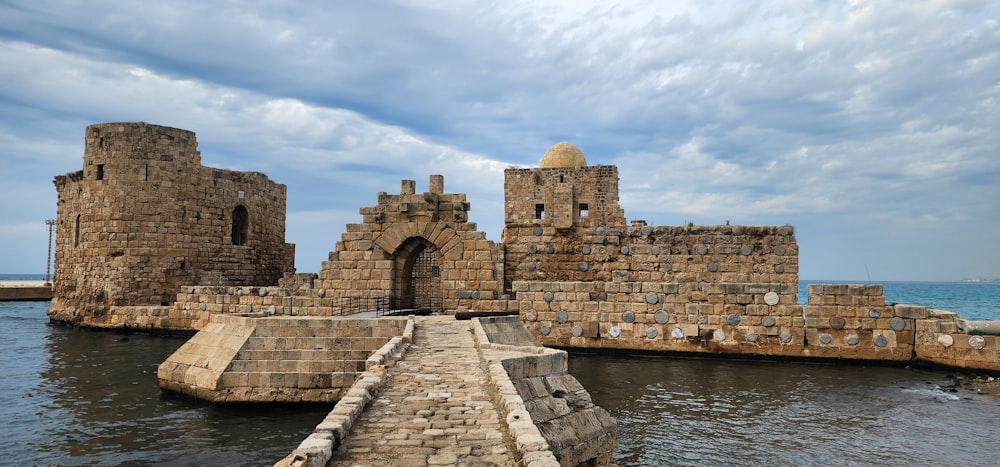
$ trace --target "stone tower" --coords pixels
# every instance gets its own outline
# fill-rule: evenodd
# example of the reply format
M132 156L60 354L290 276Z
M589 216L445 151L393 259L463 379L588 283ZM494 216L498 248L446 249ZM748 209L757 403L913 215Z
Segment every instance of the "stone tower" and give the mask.
M518 169L510 168L505 171L505 224L503 237L506 253L505 275L508 290L512 281L540 279L579 280L592 280L589 274L579 278L578 264L582 259L578 243L590 237L596 227L625 229L626 223L624 212L619 204L617 167L600 165L588 166L584 155L575 145L563 142L550 147L540 160L539 168Z
M259 173L222 170L202 166L194 132L144 123L105 123L87 127L83 170L56 177L54 181L58 194L54 298L48 314L55 320L99 326L111 306L170 305L182 285L229 285L274 284L284 273L293 271L294 245L284 243L286 187Z

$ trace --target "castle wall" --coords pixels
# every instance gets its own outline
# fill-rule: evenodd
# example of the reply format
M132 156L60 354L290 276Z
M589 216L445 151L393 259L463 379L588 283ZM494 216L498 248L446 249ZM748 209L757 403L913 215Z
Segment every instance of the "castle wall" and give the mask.
M529 330L547 346L906 362L913 360L951 366L991 369L1000 366L996 337L963 329L961 320L917 306L886 304L880 285L811 285L807 304L798 305L798 248L792 226L650 226L636 219L629 226L619 202L617 167L586 165L581 152L564 143L540 169L508 169L505 173L505 225L502 243L493 243L469 219L470 204L463 193L445 193L443 176L430 175L428 190L418 194L414 180L402 180L399 194L378 193L376 205L360 208L361 223L349 224L317 275L291 276L294 246L284 243L285 189L262 174L202 167L194 132L142 123L109 123L87 127L84 169L54 178L59 195L54 296L49 312L54 320L101 327L187 332L203 328L214 314L339 316L367 310L408 309L448 314L465 310L519 314Z
M988 334L971 329L967 329L968 323L961 319L953 312L941 310L930 310L920 306L905 305L914 316L927 315L926 319L916 319L915 350L916 358L923 362L941 366L1000 372L1000 336Z
M812 285L807 305L798 305L798 249L792 226L649 226L643 221L634 221L628 227L618 202L617 169L607 166L579 166L566 167L506 170L505 276L507 287L525 324L547 346L698 353L724 353L807 358L908 361L914 358L917 321L928 317L903 305L886 306L880 286Z
M106 123L87 127L83 170L54 178L58 194L54 294L49 313L54 320L97 325L106 322L109 307L163 305L172 303L182 284L275 284L282 275L293 270L294 246L284 243L285 186L272 182L263 174L203 167L194 132L142 123ZM233 237L234 212L246 210L246 221L238 239Z

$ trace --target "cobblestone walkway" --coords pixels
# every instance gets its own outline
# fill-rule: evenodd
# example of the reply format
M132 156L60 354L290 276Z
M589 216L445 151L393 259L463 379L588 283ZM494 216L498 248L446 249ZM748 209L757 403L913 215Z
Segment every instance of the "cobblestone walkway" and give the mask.
M452 316L442 317L416 317L412 343L403 359L387 370L391 379L376 399L372 401L327 466L425 466L438 465L503 466L514 465L513 458L505 445L498 413L490 398L487 378L481 367L469 321L456 321Z

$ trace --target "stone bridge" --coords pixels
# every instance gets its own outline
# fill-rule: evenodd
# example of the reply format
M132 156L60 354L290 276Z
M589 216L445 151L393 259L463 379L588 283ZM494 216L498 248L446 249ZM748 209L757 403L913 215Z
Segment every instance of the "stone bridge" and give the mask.
M617 425L607 412L593 404L587 391L567 371L567 353L541 346L515 316L457 320L452 316L393 318L339 318L215 315L205 327L159 367L158 376L162 387L218 402L338 401L332 411L290 455L276 464L284 466L357 465L608 465L617 442Z

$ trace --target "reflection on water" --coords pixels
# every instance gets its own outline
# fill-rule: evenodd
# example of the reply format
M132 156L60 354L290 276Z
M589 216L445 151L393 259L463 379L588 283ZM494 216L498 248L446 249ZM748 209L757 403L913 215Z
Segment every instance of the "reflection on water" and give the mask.
M937 390L946 373L888 368L687 359L572 355L570 369L598 403L619 420L620 434L616 460L622 466L657 465L994 465L1000 454L1000 401ZM158 390L155 369L184 339L90 331L49 325L44 313L47 302L0 302L0 453L0 463L10 465L269 465L289 453L329 411L329 406L237 407L216 406Z
M20 303L0 302L0 374L5 376L0 397L0 418L4 419L0 454L3 464L98 465L147 464L186 465L268 465L288 454L329 411L330 406L216 406L158 390L156 367L186 339L83 330L50 325L44 313L47 302Z
M872 465L985 465L996 461L1000 447L1000 400L941 391L935 384L943 379L945 373L893 368L652 357L634 357L574 354L570 359L570 371L590 392L595 403L607 409L618 421L620 432L616 461L623 466L658 465Z

